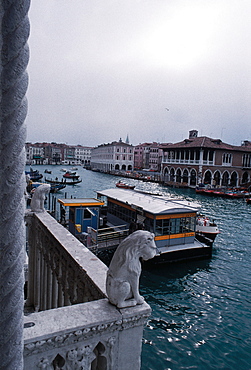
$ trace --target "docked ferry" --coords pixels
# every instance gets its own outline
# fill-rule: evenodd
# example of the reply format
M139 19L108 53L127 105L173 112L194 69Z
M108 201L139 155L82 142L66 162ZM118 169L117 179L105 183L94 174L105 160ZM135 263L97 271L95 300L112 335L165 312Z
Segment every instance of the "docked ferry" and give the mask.
M115 248L120 242L124 238L130 233L138 229L145 229L155 234L155 241L158 251L152 262L157 263L198 258L207 258L211 256L212 252L212 241L203 242L196 239L196 221L198 213L200 209L200 205L189 201L156 195L143 193L134 190L114 188L97 192L97 199L90 200L78 199L59 200L62 206L70 206L69 219L69 226L77 237L84 235L87 237L86 244L90 249L94 248L97 250Z

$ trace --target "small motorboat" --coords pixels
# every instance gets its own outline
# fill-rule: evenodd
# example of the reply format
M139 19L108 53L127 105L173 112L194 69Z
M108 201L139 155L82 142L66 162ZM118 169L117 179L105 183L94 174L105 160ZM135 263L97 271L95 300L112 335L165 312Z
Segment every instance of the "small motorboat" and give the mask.
M53 172L51 170L45 169L44 172L45 173L51 174Z
M201 235L205 236L205 237L210 239L210 240L214 241L216 237L220 232L215 222L210 220L209 217L207 217L203 215L198 215L196 222L196 237L198 237Z
M247 204L251 204L251 198L246 198L246 202Z
M135 187L135 186L124 183L120 181L117 183L116 182L116 187L126 189L132 189L132 191Z

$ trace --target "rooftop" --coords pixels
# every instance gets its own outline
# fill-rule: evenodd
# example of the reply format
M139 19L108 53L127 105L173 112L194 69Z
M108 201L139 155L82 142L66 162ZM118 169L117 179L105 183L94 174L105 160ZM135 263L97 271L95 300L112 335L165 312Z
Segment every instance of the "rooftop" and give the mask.
M241 151L251 151L251 146L247 145L245 145L237 146L225 143L220 139L215 139L204 136L200 136L202 137L195 137L183 140L183 141L176 143L172 144L168 144L167 146L163 145L162 147L164 151L167 150L178 148L200 148L202 147L212 149L234 150Z
M104 202L94 198L72 198L68 199L58 199L58 202L64 206L100 206L104 205Z
M133 190L125 189L112 188L105 190L96 192L99 194L116 200L125 203L133 208L138 207L152 214L168 214L179 213L196 212L200 210L200 205L196 203L184 200L168 197L146 194L138 192Z

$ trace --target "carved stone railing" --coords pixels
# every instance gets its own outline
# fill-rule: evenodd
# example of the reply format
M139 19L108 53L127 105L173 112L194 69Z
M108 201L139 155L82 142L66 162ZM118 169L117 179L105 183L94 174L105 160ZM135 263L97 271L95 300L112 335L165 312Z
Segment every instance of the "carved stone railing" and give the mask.
M35 312L26 315L24 319L25 324L24 333L24 369L92 369L115 370L140 369L140 359L143 327L151 311L149 305L145 303L131 308L119 309L109 303L106 294L105 284L107 267L68 231L46 212L34 213L27 211L26 219L28 234L28 250L29 260L28 297L26 303L26 313L32 308Z

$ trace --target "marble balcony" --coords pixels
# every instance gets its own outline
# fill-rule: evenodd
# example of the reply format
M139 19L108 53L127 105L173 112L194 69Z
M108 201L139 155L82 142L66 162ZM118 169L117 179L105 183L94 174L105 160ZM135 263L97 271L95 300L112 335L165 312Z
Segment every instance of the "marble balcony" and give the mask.
M24 329L24 369L56 369L117 370L140 369L140 362L143 328L151 312L150 306L146 303L129 308L119 309L109 303L107 298L105 286L107 267L80 242L52 217L46 212L34 213L30 211L26 211L25 217L27 228L28 253L29 257L28 271L27 297L25 306Z

